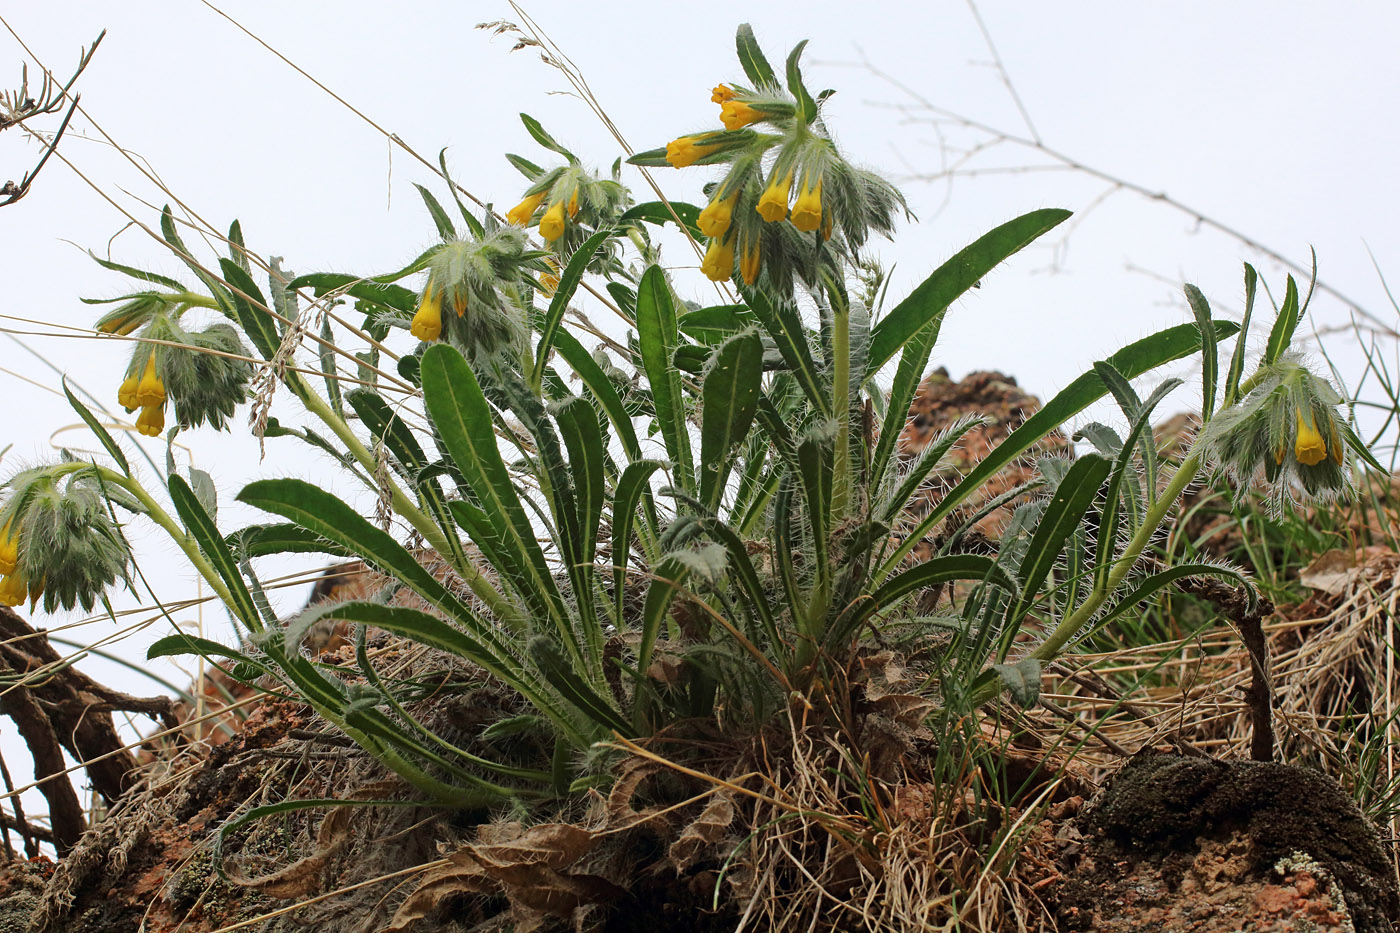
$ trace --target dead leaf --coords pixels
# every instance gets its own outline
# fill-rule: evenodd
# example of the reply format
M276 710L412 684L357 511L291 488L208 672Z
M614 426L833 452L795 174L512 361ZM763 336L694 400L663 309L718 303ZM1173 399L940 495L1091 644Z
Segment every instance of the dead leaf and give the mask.
M1306 586L1333 596L1341 596L1357 578L1359 571L1355 563L1355 556L1350 550L1334 549L1320 555L1299 573L1299 580Z
M678 873L683 872L708 848L722 839L734 821L735 811L732 792L725 788L714 794L700 814L682 832L669 848L668 857Z

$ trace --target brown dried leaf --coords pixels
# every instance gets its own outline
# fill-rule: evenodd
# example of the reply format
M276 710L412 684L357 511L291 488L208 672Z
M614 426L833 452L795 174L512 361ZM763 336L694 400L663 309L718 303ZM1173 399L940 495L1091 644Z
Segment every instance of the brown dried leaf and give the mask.
M1360 572L1356 566L1355 556L1350 550L1334 549L1321 554L1306 567L1299 572L1299 580L1306 586L1333 596L1341 596L1356 579Z
M668 857L677 872L683 872L710 846L722 839L734 821L735 811L732 792L726 789L716 792L696 819L689 824L669 848Z
M351 839L350 822L352 807L342 806L336 808L322 820L318 831L315 852L280 870L257 878L249 879L230 873L229 878L233 883L253 889L264 895L281 899L293 899L307 896L318 889L321 874L328 862L340 852Z

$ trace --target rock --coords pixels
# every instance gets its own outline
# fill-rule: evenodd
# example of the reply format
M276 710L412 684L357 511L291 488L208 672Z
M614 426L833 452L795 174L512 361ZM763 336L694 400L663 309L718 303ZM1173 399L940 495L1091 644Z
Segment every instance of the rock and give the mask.
M1080 817L1084 854L1068 856L1074 863L1060 892L1059 918L1062 930L1222 933L1238 931L1346 931L1387 933L1400 914L1400 896L1376 831L1337 782L1312 770L1269 762L1229 762L1144 751L1130 760Z

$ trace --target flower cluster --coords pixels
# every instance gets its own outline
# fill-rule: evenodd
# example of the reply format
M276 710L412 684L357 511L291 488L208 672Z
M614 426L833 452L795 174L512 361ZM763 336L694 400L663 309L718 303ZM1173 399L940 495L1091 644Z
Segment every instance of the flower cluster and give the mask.
M43 597L46 612L58 608L91 610L107 588L126 573L131 554L108 508L109 499L129 507L135 506L104 485L90 467L69 463L20 471L4 484L7 494L0 516L0 603L15 607L27 599L33 604Z
M527 335L528 273L548 271L544 253L529 249L524 233L516 226L500 225L489 219L482 236L450 240L431 250L422 263L429 273L418 307L410 322L410 334L427 343L446 339L475 359L515 353L523 346Z
M248 352L233 326L220 322L198 332L185 331L174 314L159 310L151 318L128 364L126 375L118 390L118 402L128 413L140 409L136 422L138 433L155 438L166 428L166 403L173 400L177 420L182 427L189 428L207 424L222 431L238 405L245 400L253 369L246 358Z
M1216 414L1201 436L1200 443L1218 465L1244 482L1260 472L1273 485L1279 499L1300 491L1311 497L1325 498L1347 491L1350 483L1349 463L1353 452L1364 451L1364 446L1341 413L1342 398L1328 382L1312 373L1298 354L1288 353L1256 375L1253 389L1238 403Z
M720 84L710 92L724 129L681 136L663 148L637 154L629 162L649 166L729 165L723 178L708 188L709 202L699 214L697 226L708 242L701 268L714 281L729 280L736 274L751 286L765 269L774 287L788 289L794 273L811 282L826 248L853 255L872 232L891 233L896 210L905 207L899 192L878 175L852 166L839 151L819 118L818 105L803 88L795 63L795 54L786 91L770 76L755 87ZM838 231L839 242L829 243Z
M508 160L531 181L521 201L507 212L507 223L520 227L536 226L540 236L556 254L561 255L578 245L586 237L585 228L595 229L614 222L628 203L628 194L619 179L620 164L614 165L613 178L605 178L585 168L574 154L558 143L532 118L522 114L522 119L532 136L545 148L564 156L566 163L546 170L517 155L507 155Z

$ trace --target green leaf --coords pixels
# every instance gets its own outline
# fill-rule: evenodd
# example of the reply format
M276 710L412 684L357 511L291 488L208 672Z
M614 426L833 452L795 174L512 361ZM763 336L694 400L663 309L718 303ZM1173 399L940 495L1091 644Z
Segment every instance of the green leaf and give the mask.
M229 297L235 318L262 357L269 360L274 357L281 343L281 336L267 307L266 299L250 275L239 266L229 260L220 258L220 264L224 277L235 290Z
M80 416L124 474L131 476L131 470L124 454L110 434L83 403L79 401L69 388L67 384L67 377L63 376L63 387L65 395L70 405Z
M298 525L277 523L249 526L227 535L225 541L237 560L241 561L256 557L287 553L314 553L338 556L350 556L347 550Z
M921 383L933 348L936 344L943 317L940 313L906 343L891 387L877 445L871 463L871 476L881 483L895 451L898 439L909 418L910 407Z
M631 549L632 529L639 503L645 502L650 534L654 539L656 532L656 521L652 507L649 482L652 474L664 465L654 460L637 460L628 464L619 477L613 498L611 556L613 563L613 593L617 623L620 627L623 623L626 588L626 567Z
M457 233L449 215L431 192L423 185L415 183L414 187L418 190L424 201L437 229L439 236L445 241L451 241L456 239Z
M941 319L953 301L982 280L991 270L1024 247L1071 216L1071 212L1061 209L1041 209L1024 215L994 229L955 255L936 270L876 325L873 331L866 372L867 378L876 372L916 334L933 321Z
M1258 276L1256 270L1248 263L1244 263L1245 291L1245 306L1237 340L1226 379L1224 405L1232 405L1237 401L1245 364L1249 331L1256 294Z
M1263 360L1263 365L1269 365L1275 362L1288 348L1300 319L1298 289L1293 276L1289 274L1287 281L1285 299L1272 328Z
M510 564L495 568L500 572L523 576L528 582L516 588L538 618L552 620L564 639L569 637L569 625L563 603L536 536L535 529L522 504L497 445L492 411L469 365L455 348L438 342L423 353L421 366L425 407L440 436L443 450L465 477L472 492L479 501Z
M617 731L626 736L634 735L633 726L575 672L569 658L556 642L543 635L532 638L527 648L531 659L544 677L565 700L587 715L600 726Z
M893 493L882 509L880 517L884 523L893 523L902 512L930 474L934 471L961 438L969 431L988 423L987 419L979 417L961 419L946 430L924 451L909 469L898 489Z
M652 264L644 273L638 289L637 320L638 337L644 366L652 394L657 423L674 470L677 486L691 494L696 489L685 396L680 374L672 363L679 341L674 306L669 284L660 266Z
M568 571L590 661L595 668L601 669L604 638L597 616L594 586L598 534L606 491L606 454L597 411L585 399L574 397L555 407L555 415L568 455L576 513L574 541L560 541L572 561Z
M211 475L207 472L198 468L190 467L190 481L192 490L197 500L209 516L211 521L217 521L217 491Z
M449 590L408 551L386 532L371 523L343 501L315 484L295 479L259 480L246 486L238 496L238 501L283 517L359 557L376 569L394 578L455 620L481 625L482 631L473 633L499 656L509 656L509 649L496 628L475 622L476 616L466 604Z
M1254 611L1257 605L1257 591L1242 573L1230 568L1212 564L1198 563L1184 563L1154 574L1143 580L1115 605L1095 622L1092 631L1096 631L1108 625L1158 591L1178 580L1194 576L1212 576L1227 579L1246 590L1248 611Z
M209 514L187 483L177 474L172 473L168 479L168 489L177 514L228 590L235 603L227 608L251 632L258 632L262 627L261 618L228 547Z
M746 439L756 413L762 377L763 347L757 331L749 330L726 341L716 350L707 367L702 384L702 398L700 499L708 510L717 511L733 461L735 448Z
M545 131L539 121L525 113L521 113L520 117L527 130L535 141L545 148L551 150L564 156L571 164L577 162L576 157L553 138L550 134Z
M638 669L645 672L650 665L653 650L672 602L683 586L689 574L689 569L680 561L672 557L666 557L652 569L652 578L644 602L640 630L640 638L637 650Z
M881 567L878 575L887 575L940 521L1008 464L1050 433L1106 394L1107 390L1099 374L1092 370L1080 376L1022 424L975 467L925 516ZM1187 356L1199 349L1200 333L1195 324L1182 324L1162 331L1131 344L1109 357L1108 361L1119 373L1130 379L1159 366ZM1215 320L1214 326L1217 339L1225 339L1237 332L1233 322Z
M148 647L146 656L149 661L165 657L176 657L190 655L197 655L207 658L225 658L254 668L261 671L268 670L265 664L237 650L205 638L183 633L177 633L159 639Z
M728 567L745 592L746 598L740 602L747 612L751 612L757 623L757 630L750 629L750 638L756 641L760 633L768 642L771 650L778 650L783 644L776 620L769 605L770 599L748 553L746 544L735 531L722 521L714 518L705 517L698 520L699 527L726 550Z
M831 415L831 403L824 386L824 381L813 358L806 330L802 324L796 305L790 301L779 299L774 305L762 292L740 284L739 289L749 307L772 339L783 359L815 409L823 415Z
M680 332L703 344L711 345L720 343L729 337L754 325L757 320L745 305L720 305L689 311L678 316L678 328Z
M334 348L334 335L331 328L329 315L322 320L321 331L322 342L317 347L320 366L325 383L328 401L334 413L343 420L345 416Z
M535 362L530 383L538 393L542 384L544 371L557 333L561 327L564 315L590 262L608 239L617 232L611 228L606 228L596 232L574 252L561 274L549 307L541 324Z
M542 168L524 157L511 153L505 153L505 159L532 183L538 179L544 172Z
M1038 703L1042 673L1042 663L1039 659L1028 657L1013 663L1001 663L993 665L991 669L999 678L1003 687L1011 694L1013 700L1023 708L1028 708Z
M249 261L246 245L239 220L234 219L230 226L228 236L229 258L247 272L251 274L251 265Z
M698 218L702 208L689 203L676 201L651 201L636 205L624 212L618 219L619 226L637 222L644 222L660 225L667 223L675 223L689 231L691 236L698 241L702 241L705 235L698 229ZM662 148L660 165L668 165L664 159L665 150Z
M216 278L196 261L177 233L171 209L168 204L162 209L161 223L162 235L175 253L209 290L220 310L227 315L232 314L233 306L230 294ZM183 286L178 286L183 291Z
M1018 591L1017 583L992 558L982 555L958 554L938 557L917 564L888 579L845 611L832 628L832 637L835 642L851 636L873 615L896 604L905 596L928 587L963 580L983 581L1014 594Z
M459 193L459 186L453 181L446 162L446 146L439 151L439 164L442 176L455 202L464 221L475 238L482 239L485 235L484 227L463 202Z
M172 278L127 266L100 258L89 250L89 256L96 262L104 268L121 273L138 280L149 282L163 286L177 292L184 292L188 290L184 284Z
M420 295L415 291L383 281L342 273L310 273L296 278L288 285L288 289L312 288L315 295L321 297L333 290L343 289L344 293L356 298L405 312L416 311Z
M1187 300L1195 316L1201 335L1202 357L1202 406L1203 422L1208 421L1214 413L1218 376L1218 348L1208 302L1203 293L1194 285L1187 283L1184 288Z
M1095 453L1085 453L1079 457L1059 484L1041 516L1028 548L1019 565L1019 596L1009 607L1005 619L1003 639L999 660L1003 659L1024 616L1030 609L1070 537L1079 527L1095 500L1112 467L1112 462ZM1079 568L1070 567L1068 572L1075 573Z
M615 386L588 352L568 330L560 329L554 336L554 348L589 390L607 415L629 458L639 460L643 454L630 416Z
M798 101L798 117L808 124L814 122L818 114L817 105L808 91L802 79L800 67L800 57L808 42L805 38L795 46L786 61L786 75L788 89Z
M760 48L750 24L744 23L738 27L736 35L737 54L742 68L749 79L757 88L767 88L777 85L777 80L773 70Z

